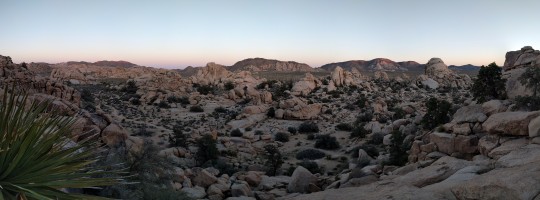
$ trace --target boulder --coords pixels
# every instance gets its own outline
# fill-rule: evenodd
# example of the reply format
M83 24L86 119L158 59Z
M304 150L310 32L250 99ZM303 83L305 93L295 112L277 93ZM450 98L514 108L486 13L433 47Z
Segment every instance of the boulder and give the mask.
M251 189L247 183L236 183L231 186L231 195L234 197L242 197L240 196L252 197L253 195L253 193Z
M491 100L482 104L482 108L484 113L489 116L493 114L506 111L507 107L503 104L501 100Z
M540 116L535 118L530 121L528 127L529 137L531 137L531 138L540 136Z
M439 159L427 167L413 171L403 176L394 179L394 181L409 185L412 185L418 187L422 187L436 183L444 180L459 170L465 167L473 165L473 163L469 161L459 159L452 157L446 156Z
M312 183L316 183L317 181L317 177L315 176L309 171L303 167L302 166L298 166L294 171L291 177L291 182L288 184L287 189L290 193L307 193L309 190L309 185Z
M518 111L520 112L506 112L494 114L489 117L482 125L487 132L491 134L507 135L524 136L529 136L529 129L528 127L531 120L539 116L540 116L540 111L532 112L524 112Z
M462 123L469 123L484 122L487 118L487 116L483 113L484 109L483 109L482 105L469 105L471 106L466 106L462 107L456 111L456 112L453 116L451 123L461 124Z
M186 187L185 187L180 190L185 193L186 193L186 195L192 198L197 199L201 199L205 197L206 195L205 189L202 187L197 186L195 187L190 187L192 188Z
M213 184L217 182L218 180L215 176L206 170L204 169L199 168L195 168L193 169L194 173L194 177L192 179L193 184L206 188Z
M114 147L122 144L128 137L128 132L122 127L117 124L113 123L111 124L110 124L103 130L101 134L101 138L106 145L110 147Z

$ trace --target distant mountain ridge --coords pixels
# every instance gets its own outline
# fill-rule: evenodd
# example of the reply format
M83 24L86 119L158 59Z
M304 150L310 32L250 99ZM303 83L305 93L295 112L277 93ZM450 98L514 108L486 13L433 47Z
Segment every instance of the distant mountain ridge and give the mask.
M226 67L229 71L302 71L309 72L315 69L304 63L300 63L293 61L281 61L272 59L258 58L249 58L241 61L236 62L234 65Z
M82 61L76 62L78 61L70 61L65 64L69 65L90 65L106 67L135 67L139 65L135 64L125 61L110 61L104 60L102 61L98 61L93 63L89 62Z
M471 64L465 64L467 65L455 66L457 65L452 65L448 66L449 69L454 70L471 71L481 70L480 69L481 67L480 66L476 66Z
M338 66L339 66L348 71L350 71L354 68L360 71L381 71L379 70L388 71L422 71L424 65L414 61L395 62L389 59L383 58L377 58L368 61L364 60L355 60L326 64L320 67L323 69L330 71L334 70Z

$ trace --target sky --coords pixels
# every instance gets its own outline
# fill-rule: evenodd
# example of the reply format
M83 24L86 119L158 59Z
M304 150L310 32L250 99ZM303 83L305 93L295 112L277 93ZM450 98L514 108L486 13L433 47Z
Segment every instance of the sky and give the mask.
M451 1L435 0L338 0L334 1L304 0L271 1L253 0L222 0L218 1L196 0L189 1L173 0L168 1L102 0L0 0L0 17L2 24L0 31L0 55L11 56L14 62L44 62L55 63L73 61L123 60L146 66L172 68L183 68L187 66L203 66L210 61L229 66L242 59L258 57L306 63L313 67L318 67L324 64L352 60L369 60L375 58L386 58L396 61L415 61L425 64L431 57L441 57L447 64L461 65L465 64L484 65L495 62L502 66L506 51L517 50L524 46L540 47L540 0L455 0Z

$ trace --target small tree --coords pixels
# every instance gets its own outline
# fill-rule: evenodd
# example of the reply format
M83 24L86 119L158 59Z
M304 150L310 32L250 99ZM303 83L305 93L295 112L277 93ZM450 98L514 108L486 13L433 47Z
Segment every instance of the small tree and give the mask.
M315 148L317 148L329 150L337 149L340 147L339 143L336 138L336 137L328 135L322 135L318 137L315 144Z
M404 142L405 136L406 135L397 130L395 130L391 133L392 135L390 149L390 156L389 163L387 164L401 166L406 164L408 160L408 156L407 151L409 149L407 145Z
M528 67L526 70L519 78L520 83L533 90L533 97L537 97L538 93L540 89L540 66L536 67Z
M197 140L198 151L197 152L197 162L201 165L207 162L208 161L217 159L219 155L219 152L216 146L216 140L210 135L206 134L201 138Z
M268 110L266 115L271 118L274 118L275 116L275 108L274 107L270 107L272 108L268 108L270 109Z
M450 113L451 105L448 101L444 100L440 100L440 101L435 98L431 98L426 102L427 112L422 119L422 123L425 127L423 128L432 129L436 127L441 124L447 123L450 119Z
M180 126L174 126L173 129L173 134L171 135L169 135L169 142L171 146L178 147L187 147L187 135L183 133L182 129L184 128Z
M505 85L506 80L502 78L502 69L493 62L486 67L483 66L481 67L476 80L475 80L471 89L474 99L481 103L493 99L502 99L506 98Z
M267 145L265 146L264 147L264 151L266 160L265 164L268 168L268 169L267 173L271 176L272 176L276 175L277 171L281 166L283 163L283 159L281 154L279 150L276 146L272 145Z

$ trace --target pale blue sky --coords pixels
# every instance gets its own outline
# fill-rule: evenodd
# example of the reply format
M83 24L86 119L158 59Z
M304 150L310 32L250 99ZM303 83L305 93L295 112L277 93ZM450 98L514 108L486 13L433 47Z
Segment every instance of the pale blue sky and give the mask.
M307 0L273 1L252 0L248 1L231 0L213 1L197 0L189 1L79 0L0 0L0 17L2 24L0 31L0 54L11 56L15 62L32 62L41 61L54 63L68 61L126 60L142 65L160 67L170 67L201 66L208 62L230 65L245 58L260 57L303 62L315 67L332 62L383 57L398 61L413 60L424 64L432 57L440 57L448 64L488 64L493 61L503 65L505 52L518 49L527 44L540 49L540 0L507 1L503 0L461 0L453 1L431 0L387 0L327 1Z

